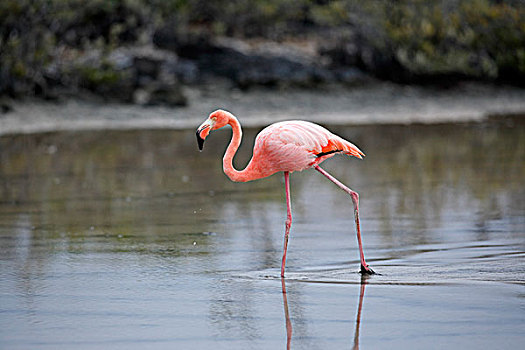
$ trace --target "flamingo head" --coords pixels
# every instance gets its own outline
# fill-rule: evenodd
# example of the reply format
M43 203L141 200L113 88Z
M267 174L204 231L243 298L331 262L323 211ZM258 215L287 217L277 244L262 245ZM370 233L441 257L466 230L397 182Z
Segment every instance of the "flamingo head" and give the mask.
M230 119L231 113L223 110L216 110L210 114L206 121L199 126L196 133L199 150L203 149L204 142L207 136L209 135L210 131L218 129L223 127L228 124Z

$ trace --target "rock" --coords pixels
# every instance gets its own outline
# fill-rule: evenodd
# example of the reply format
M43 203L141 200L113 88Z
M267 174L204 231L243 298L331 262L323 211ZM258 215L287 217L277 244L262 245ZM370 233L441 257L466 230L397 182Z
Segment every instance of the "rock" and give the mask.
M158 76L160 66L162 61L148 57L135 56L133 59L133 66L136 71L137 76L140 78L142 76L148 77L155 80Z
M5 98L0 98L0 114L6 114L12 111L13 111L12 103Z
M172 64L168 63L162 66L161 71L161 75L175 76L182 83L189 84L193 84L198 83L200 76L200 72L198 67L196 63L190 60L184 59L179 59L177 64Z
M171 106L183 106L187 105L187 99L183 93L181 87L176 84L166 85L162 84L153 88L151 94L151 99L150 104L165 104Z
M334 67L333 72L338 82L342 83L349 86L353 86L362 84L371 80L370 76L365 73L361 70L357 68L353 67L340 67L335 69Z
M148 45L149 46L143 46L120 48L111 53L109 56L115 66L117 66L119 61L129 63L125 66L121 65L123 69L132 69L134 73L135 84L139 86L143 86L155 81L159 80L165 83L174 83L176 80L175 74L170 74L173 67L178 66L178 58L176 54L170 51L156 48Z
M162 27L156 30L153 36L153 42L157 47L175 52L180 57L186 58L192 60L196 60L203 54L209 54L217 51L217 47L211 43L210 36L204 33L198 33L178 30L179 27L177 23L168 22Z
M322 66L305 60L300 60L271 52L259 51L255 53L248 50L243 50L238 41L223 39L212 42L200 36L183 35L178 37L176 32L169 36L167 30L156 33L157 44L175 51L178 56L195 62L195 68L180 77L192 80L196 72L204 78L217 77L227 78L240 88L248 88L255 85L270 86L284 85L289 86L311 87L318 83L334 80L334 74Z
M364 72L369 72L378 78L397 81L406 81L409 77L408 71L406 71L391 52L387 50L381 51L372 45L360 35L354 34L338 37L326 42L319 47L319 54L323 57L328 58L330 67L335 71L339 80L347 83L355 79L359 80L366 77ZM351 68L355 70L352 72L344 71Z
M320 67L306 65L302 63L292 61L286 58L282 57L248 56L239 56L236 64L232 61L232 72L234 81L242 88L246 88L255 85L267 85L271 86L278 85L309 87L315 85L316 83L329 81L332 77L331 73ZM235 67L240 67L236 71Z
M187 105L187 98L183 93L179 84L171 84L153 83L145 87L136 89L133 94L133 102L142 105L158 105L179 106L183 106Z
M108 100L114 100L122 102L130 102L144 105L159 104L166 104L174 106L186 105L187 100L183 93L178 76L182 70L189 66L185 60L179 66L179 59L175 53L151 46L120 47L108 53L98 50L92 50L78 55L75 59L50 66L49 71L49 78L68 86L81 88L77 93L84 95L82 91L89 91Z

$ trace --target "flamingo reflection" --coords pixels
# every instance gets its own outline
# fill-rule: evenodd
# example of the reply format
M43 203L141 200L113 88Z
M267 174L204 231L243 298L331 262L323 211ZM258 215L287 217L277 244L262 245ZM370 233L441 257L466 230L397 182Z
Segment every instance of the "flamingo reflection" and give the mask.
M286 327L287 341L287 345L286 349L288 350L290 349L292 333L292 326L289 314L286 289L284 277L281 277L282 290L283 300L283 304L285 317Z
M358 350L359 348L359 337L361 318L361 313L362 309L365 290L365 288L368 282L367 283L368 276L362 275L361 278L360 293L357 314L356 319L356 323L354 335L354 343L353 350Z
M356 320L355 325L354 339L354 343L353 350L359 350L359 335L360 331L361 315L364 297L365 289L368 283L367 279L370 277L366 275L362 275L361 278L359 299ZM287 297L286 287L284 278L281 279L283 302L287 340L286 345L286 349L289 350L291 345L292 331L292 324L290 318Z

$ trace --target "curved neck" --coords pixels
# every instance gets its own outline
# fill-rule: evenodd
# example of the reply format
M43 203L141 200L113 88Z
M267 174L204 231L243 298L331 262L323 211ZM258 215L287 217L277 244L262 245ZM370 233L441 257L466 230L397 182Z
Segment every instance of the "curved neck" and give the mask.
M230 116L228 122L229 125L231 125L233 133L232 138L226 150L225 154L223 158L223 169L225 173L232 181L239 182L251 181L251 175L249 172L248 167L242 171L236 170L233 166L233 159L241 143L242 137L242 130L239 122L234 116Z

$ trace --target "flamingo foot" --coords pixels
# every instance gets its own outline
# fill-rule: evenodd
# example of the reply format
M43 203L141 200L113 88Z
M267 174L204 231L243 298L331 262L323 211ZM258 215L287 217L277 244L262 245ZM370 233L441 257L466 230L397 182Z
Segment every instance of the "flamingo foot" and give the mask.
M371 275L376 274L368 265L364 266L365 265L361 265L360 273L363 275Z

